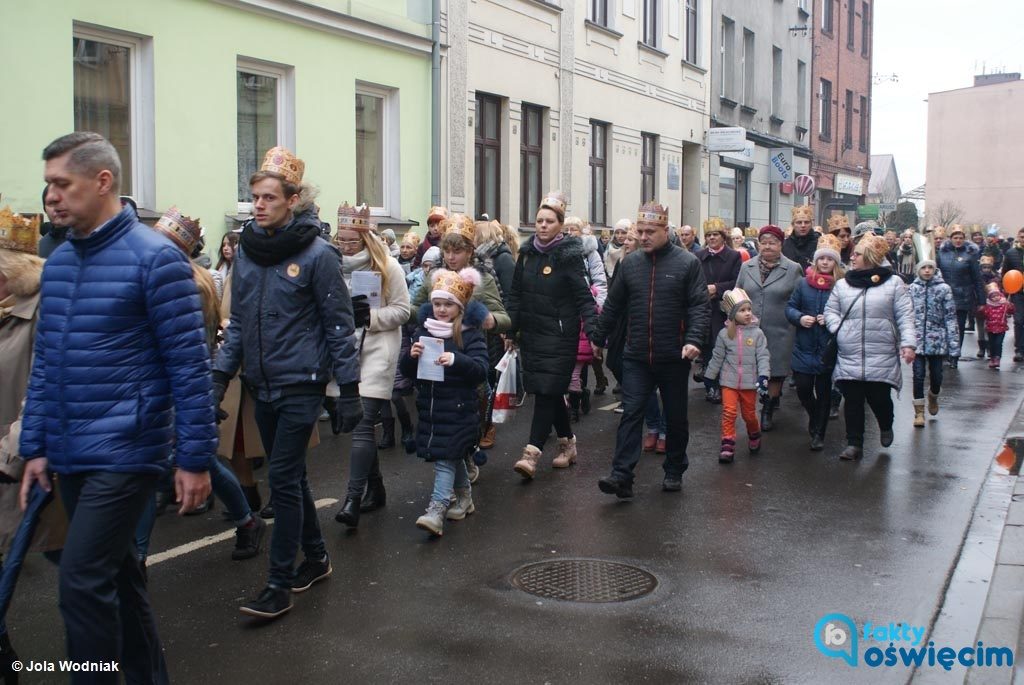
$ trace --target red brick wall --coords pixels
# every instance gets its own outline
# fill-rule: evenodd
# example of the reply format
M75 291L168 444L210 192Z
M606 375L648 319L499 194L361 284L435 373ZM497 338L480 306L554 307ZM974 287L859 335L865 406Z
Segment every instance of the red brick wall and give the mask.
M870 33L873 22L873 0L813 0L813 47L811 89L810 147L812 151L811 173L821 189L832 189L834 173L863 176L865 194L869 175L871 98L873 43ZM832 82L831 140L823 140L820 135L819 118L822 104L819 99L820 81L824 78ZM852 146L844 151L845 123L845 101L847 88L853 92ZM833 29L830 35L822 30L823 3L831 3L833 14ZM855 8L853 50L847 48L848 10L851 2ZM867 98L866 127L865 140L861 141L859 113L861 95ZM867 56L862 55L862 14L865 3L868 9L868 25Z

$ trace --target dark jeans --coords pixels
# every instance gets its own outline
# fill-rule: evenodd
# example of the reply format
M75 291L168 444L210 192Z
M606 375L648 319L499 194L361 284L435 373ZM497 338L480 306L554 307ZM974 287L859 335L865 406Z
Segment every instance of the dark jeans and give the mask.
M59 577L59 606L65 623L68 659L75 662L116 661L127 683L169 683L166 666L141 568L135 557L133 543L135 528L146 502L153 498L158 476L154 474L90 472L61 476L60 493L69 518L68 536L61 557ZM72 673L71 683L119 683L119 673Z
M926 371L930 380L930 391L934 396L940 393L943 376L943 363L946 357L938 355L916 355L913 365L913 399L924 399L924 384Z
M253 515L235 473L216 456L211 458L209 471L212 493L222 501L235 526L245 525ZM156 499L155 495L148 500L136 528L135 541L137 557L141 560L146 559L156 518ZM173 478L169 492L174 493Z
M531 425L529 444L542 449L553 425L558 437L569 437L573 436L568 408L563 395L556 395L534 394L534 410Z
M829 416L832 390L831 373L809 374L794 371L792 375L796 385L797 395L809 418L809 433L824 438L829 421Z
M972 314L967 310L963 310L957 309L956 311L958 331L959 340L961 352L963 349L963 341L965 328L968 318Z
M626 358L623 362L622 395L623 414L617 431L615 453L611 475L623 481L632 483L634 469L641 456L643 423L650 398L655 389L660 390L666 430L666 453L663 468L667 477L680 477L689 466L686 452L689 436L687 413L687 393L690 363L685 361L650 364Z
M385 402L381 409L380 418L384 420L397 418L403 432L408 432L412 430L412 426L411 417L406 404L404 397L399 390L394 390L391 399L390 403Z
M1016 354L1024 354L1024 292L1010 295L1010 300L1015 308L1015 312L1013 316L1014 326L1014 349Z
M280 589L292 587L297 550L300 544L307 559L318 560L324 558L326 551L318 520L316 507L307 480L305 460L307 444L321 411L322 397L318 395L296 395L281 398L271 403L255 401L255 418L269 462L269 481L275 514L270 550L270 568L268 585Z
M378 421L384 408L388 406L390 400L362 397L363 417L352 433L352 439L350 461L350 470L347 494L350 497L362 497L368 478L381 478L375 432L375 425Z
M1002 354L1005 333L988 333L989 351L990 357L996 358L1000 358Z
M865 404L869 405L877 420L881 431L892 430L894 417L891 393L892 388L889 384L881 382L853 381L838 381L845 400L844 409L848 446L863 447L865 424Z

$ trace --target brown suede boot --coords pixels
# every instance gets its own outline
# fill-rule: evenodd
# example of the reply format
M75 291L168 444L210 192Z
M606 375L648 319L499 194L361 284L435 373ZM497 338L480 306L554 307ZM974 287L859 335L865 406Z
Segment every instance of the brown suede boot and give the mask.
M569 438L558 438L558 455L552 460L552 466L556 468L566 468L571 466L576 460L577 456L576 441L576 436Z
M925 427L925 412L924 399L913 399L914 405L915 417L913 423L914 427Z
M514 464L514 470L518 473L525 479L530 480L534 478L537 465L541 456L541 450L534 446L529 444L524 448L521 459Z

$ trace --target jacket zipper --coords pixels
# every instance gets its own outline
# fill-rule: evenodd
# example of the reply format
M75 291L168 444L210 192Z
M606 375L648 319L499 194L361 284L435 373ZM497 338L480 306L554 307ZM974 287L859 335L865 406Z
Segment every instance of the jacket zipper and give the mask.
M264 365L263 343L262 336L262 322L263 306L266 288L266 267L261 272L260 294L258 302L257 317L257 332L259 353L258 355L261 375L262 375L267 392L270 393L271 389Z
M924 319L922 342L922 351L926 354L928 353L927 348L928 341L927 338L927 328L930 310L929 309L929 298L931 283L930 279L925 286Z
M866 307L867 293L865 292L862 301L862 338L861 342L862 356L862 380L866 382Z
M61 429L62 442L67 433L67 411L65 411L65 393L66 385L64 381L67 358L67 354L62 354L60 367L61 371L59 376L60 380L59 385L62 431ZM81 259L79 263L78 273L76 275L75 287L71 295L71 305L73 306L76 301L86 266L87 252L83 247L80 252ZM61 351L65 352L70 349L68 343L68 338L70 331L70 325L65 324L62 339Z
M430 430L426 447L426 450L428 457L434 433L433 404L434 406L434 391L435 383L431 382L429 415L430 419Z
M652 263L650 280L649 285L649 300L648 323L649 364L654 365L653 354L653 311L654 289L656 270L656 254L652 253Z
M736 343L739 349L738 354L737 383L737 390L742 389L743 354L743 329L737 325L737 338Z

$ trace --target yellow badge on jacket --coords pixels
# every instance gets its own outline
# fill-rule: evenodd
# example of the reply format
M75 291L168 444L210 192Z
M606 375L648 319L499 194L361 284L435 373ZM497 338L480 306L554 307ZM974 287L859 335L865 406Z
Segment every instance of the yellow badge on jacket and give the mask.
M287 268L287 273L289 277L293 278L297 278L300 273L300 266L296 263L290 263Z
M550 266L545 266L542 270L543 275L550 275L552 272L552 267Z
M745 343L748 346L753 346L754 342L753 338L746 338Z

